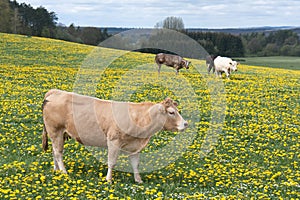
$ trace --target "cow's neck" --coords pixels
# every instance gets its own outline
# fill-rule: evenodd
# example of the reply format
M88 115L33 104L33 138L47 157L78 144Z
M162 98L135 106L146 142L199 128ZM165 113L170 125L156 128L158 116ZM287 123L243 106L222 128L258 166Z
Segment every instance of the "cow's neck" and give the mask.
M141 138L149 138L155 134L157 132L163 129L164 121L165 123L165 118L163 114L161 113L159 104L154 104L156 105L149 106L149 107L146 112L142 113L139 113L139 117L138 119L133 126L130 127L129 133L133 134L134 137Z

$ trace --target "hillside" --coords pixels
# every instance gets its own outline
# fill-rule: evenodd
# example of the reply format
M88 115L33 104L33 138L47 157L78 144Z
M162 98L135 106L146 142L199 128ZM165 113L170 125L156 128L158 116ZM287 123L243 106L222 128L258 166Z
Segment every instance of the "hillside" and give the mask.
M31 37L20 35L6 34L0 33L0 46L1 44L0 53L1 57L0 64L15 66L52 66L69 67L78 68L80 64L88 53L93 50L94 47L75 43L58 40L50 39L39 37Z
M5 34L0 34L0 170L0 199L188 199L295 199L299 197L300 169L299 145L300 135L299 109L300 71L243 65L239 66L238 72L231 74L231 80L219 79L207 74L204 60L192 60L192 65L189 70L182 69L177 77L173 69L162 65L161 75L157 75L157 67L154 63L154 55L101 48L42 38ZM65 141L64 160L68 175L53 170L53 160L51 151L43 152L41 137L43 127L42 108L44 93L53 88L89 94L99 98L122 101L141 102L145 101L160 102L168 96L179 103L178 109L190 125L185 132L174 132L161 131L154 135L145 149L141 151L141 159L139 168L144 184L135 184L126 154L121 154L113 174L113 182L109 185L105 179L107 171L107 152L101 148L85 147L74 140Z

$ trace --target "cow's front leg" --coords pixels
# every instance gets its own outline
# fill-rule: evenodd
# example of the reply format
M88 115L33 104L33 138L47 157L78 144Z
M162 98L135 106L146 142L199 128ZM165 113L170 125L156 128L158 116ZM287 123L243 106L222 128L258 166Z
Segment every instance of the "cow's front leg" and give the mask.
M225 72L227 79L231 79L229 78L230 74L226 69Z
M178 75L180 67L181 66L176 65L174 66L176 70L176 75Z
M107 174L106 179L108 182L111 182L112 178L112 171L116 164L119 152L119 145L118 147L117 142L112 141L108 140L108 170Z
M141 183L143 182L141 178L138 170L139 162L139 153L137 153L129 156L130 158L131 164L133 169L134 177L134 178L137 183Z
M160 74L161 66L161 64L157 64L158 66L158 74Z

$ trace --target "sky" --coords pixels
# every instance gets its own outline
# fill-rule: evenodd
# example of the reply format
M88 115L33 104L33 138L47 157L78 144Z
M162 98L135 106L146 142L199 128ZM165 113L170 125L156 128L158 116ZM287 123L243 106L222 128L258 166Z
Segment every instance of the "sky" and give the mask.
M77 26L114 27L141 28L153 28L155 24L170 16L181 17L186 28L240 28L270 26L300 26L300 0L207 0L175 0L171 1L155 0L107 0L103 1L97 0L68 0L64 1L60 0L17 0L18 3L24 3L29 4L35 8L41 6L45 7L50 12L55 12L58 18L58 22L68 26L73 23Z

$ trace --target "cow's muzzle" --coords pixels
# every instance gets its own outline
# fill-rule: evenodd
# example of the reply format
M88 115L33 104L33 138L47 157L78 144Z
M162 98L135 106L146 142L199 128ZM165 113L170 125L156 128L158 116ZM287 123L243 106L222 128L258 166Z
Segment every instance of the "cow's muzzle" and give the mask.
M186 120L184 123L184 127L187 128L188 126L188 122Z
M188 126L188 122L187 121L183 121L183 123L182 123L177 127L178 131L184 131Z

